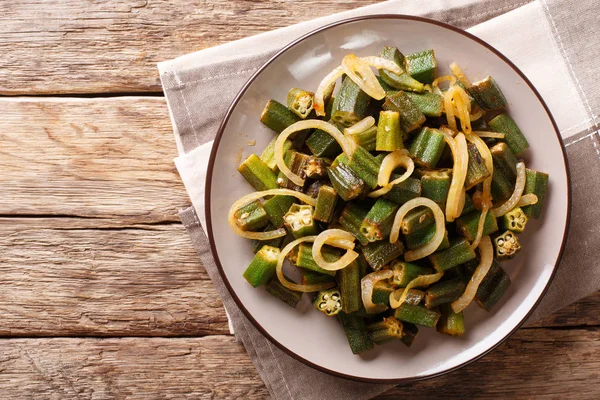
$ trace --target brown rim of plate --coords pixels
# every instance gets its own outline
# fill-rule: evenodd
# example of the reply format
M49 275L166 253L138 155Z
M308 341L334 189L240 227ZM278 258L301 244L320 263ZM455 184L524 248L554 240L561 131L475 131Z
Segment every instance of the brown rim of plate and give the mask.
M370 383L391 383L396 384L413 382L432 378L452 372L483 357L495 349L519 329L536 308L547 291L556 273L558 265L564 253L571 213L571 180L566 150L555 121L548 107L535 87L523 73L509 59L496 49L481 39L461 29L445 23L426 18L400 14L380 14L354 17L329 24L306 34L288 44L279 51L258 70L245 84L234 99L223 120L216 135L210 156L207 173L205 197L205 210L207 234L213 256L220 274L229 292L237 305L243 313L261 333L285 353L299 361L315 369L337 377ZM484 352L463 363L443 371L428 375L394 379L374 379L355 376L334 371L315 364L290 350L273 338L253 317L245 307L233 289L224 272L217 252L214 243L211 215L211 197L212 181L214 164L219 144L229 119L238 103L249 87L262 72L267 67L286 51L308 38L323 31L342 25L369 19L389 19L417 21L442 27L463 35L485 47L496 55L514 70L527 84L544 108L552 124L563 153L563 159L567 181L567 216L563 238L558 257L549 280L544 289L531 309L512 331Z

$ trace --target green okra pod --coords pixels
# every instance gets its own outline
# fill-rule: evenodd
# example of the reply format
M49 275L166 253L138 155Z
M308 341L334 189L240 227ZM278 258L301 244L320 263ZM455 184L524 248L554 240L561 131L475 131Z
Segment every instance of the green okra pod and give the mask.
M325 158L313 156L308 156L304 161L302 168L303 173L307 178L316 179L323 178L327 176L327 168L331 165L331 160Z
M353 203L348 203L342 211L338 220L343 229L349 232L364 246L370 243L367 238L363 235L360 229L361 225L369 211L364 209L358 205Z
M272 99L267 102L267 103L261 114L260 121L269 128L279 133L281 132L289 126L300 120L300 118L284 105Z
M424 229L405 236L405 240L407 248L411 250L416 249L425 245L431 241L435 235L436 231L435 224L425 228ZM447 230L445 230L443 239L436 251L444 250L450 247L450 244Z
M507 106L507 102L500 88L490 75L482 80L474 83L468 88L468 92L476 101L481 108L487 111L500 109Z
M267 292L288 305L295 309L303 294L302 292L294 291L282 285L278 278L275 276L266 284L266 290ZM294 282L294 280L286 277L288 281Z
M325 131L316 129L307 139L305 143L313 155L320 157L335 157L341 153L342 151L341 147L335 139ZM333 121L329 121L330 123Z
M402 323L393 317L388 317L380 321L372 323L366 326L369 332L371 340L376 344L383 344L394 340L398 340L402 339L403 333L403 327Z
M462 336L465 332L463 312L455 313L452 308L449 304L445 304L441 306L441 316L438 322L436 327L438 332L452 336Z
M499 201L509 198L513 193L515 186L517 173L516 169L517 159L506 143L498 143L490 148L493 160L493 170L491 190L494 200Z
M443 98L441 95L425 91L421 93L406 92L406 94L418 110L422 112L426 117L439 117L442 115L443 105Z
M382 240L388 236L389 236L394 219L399 206L395 203L385 199L379 198L370 210L363 221L360 228L361 233L371 242Z
M316 235L318 232L313 216L313 207L309 205L305 205L293 204L283 218L284 219L284 223L288 231L297 239L305 236Z
M350 127L367 116L367 112L370 100L370 96L359 88L349 77L344 77L341 87L336 97L333 105L332 120L336 123L346 127Z
M274 173L278 173L278 168L276 163L274 154L275 148L275 144L277 140L276 136L267 146L261 155L260 158ZM283 149L283 153L285 153L292 148L292 142L288 139L284 142Z
M378 128L377 126L373 126L363 131L345 135L357 145L361 147L368 151L372 151L376 150Z
M251 250L255 255L261 248L265 246L269 246L273 247L280 248L285 238L285 237L276 238L267 240L257 240L255 239L251 241ZM263 231L268 231L276 229L273 225L269 224Z
M545 173L530 169L526 169L526 182L524 192L524 194L535 194L539 201L533 205L523 206L523 211L527 216L535 219L539 219L542 213L548 184L549 176Z
M303 285L308 285L334 282L335 278L330 275L321 274L317 272L307 269L301 269L301 281Z
M404 301L406 304L415 305L419 305L423 299L425 295L426 294L422 291L417 289L409 289L406 296Z
M404 60L404 65L407 73L416 80L422 83L428 84L432 83L435 78L437 66L434 50L430 49L407 55Z
M252 154L247 159L242 162L238 168L238 171L255 190L260 191L279 188L276 175L273 172L256 154Z
M412 347L411 346L415 339L418 333L418 327L413 324L404 321L403 326L403 336L401 339L402 343L408 347Z
M404 71L404 57L398 49L394 47L384 47L379 56L382 58L393 61L395 63L402 69L403 73L399 75L386 70L380 69L379 74L381 80L391 87L398 90L405 90L417 92L422 92L424 89L424 85L412 77Z
M437 252L429 256L429 260L438 272L444 272L466 262L476 258L476 255L469 243L464 238L450 243L450 247L445 250Z
M348 165L341 163L328 167L328 175L333 187L338 195L345 201L349 201L361 195L365 188L365 183Z
M383 304L389 306L390 301L389 300L391 294L394 290L394 287L390 285L387 281L378 281L373 285L372 302L375 304Z
M410 200L421 196L421 180L410 177L398 184L395 184L390 191L383 196L384 198L392 201L398 204L403 204ZM390 181L397 179L401 175L396 174L392 174Z
M318 310L322 312L327 316L332 316L336 315L342 311L341 294L338 288L333 288L331 289L325 290L318 292L313 302L314 307Z
M410 154L416 164L429 169L435 168L442 155L443 151L446 146L445 138L442 132L436 129L425 127L422 128L414 139L410 147Z
M402 242L398 240L394 244L386 240L373 242L363 248L363 256L374 271L378 271L404 253L404 248Z
M475 299L479 306L489 312L499 301L511 284L510 278L500 265L499 263L494 260L491 267L478 288ZM469 265L469 268L472 274L477 266L474 262L473 265Z
M497 132L504 133L504 140L515 155L518 155L530 147L527 140L513 119L507 113L503 113L498 115L488 122L488 126L492 131Z
M482 212L477 210L469 213L458 218L456 222L457 232L471 242L474 241L477 233L479 221ZM497 220L492 212L488 212L484 221L483 236L489 235L499 230Z
M437 203L444 210L443 206L446 202L450 187L452 170L450 169L438 169L440 170L424 171L419 171L421 178L422 196L430 199Z
M293 196L289 196L277 195L263 202L263 206L267 213L270 223L273 227L275 229L282 227L284 224L284 217L291 207L295 202L295 198Z
M338 272L337 276L338 280L338 284L341 294L341 300L342 308L346 313L350 313L358 311L362 305L361 290L361 281L360 268L357 262L353 262Z
M409 133L417 129L422 126L426 119L425 115L415 106L405 92L401 91L385 97L386 99L383 105L383 109L387 111L395 111L399 113L400 117L400 127L403 132Z
M502 261L511 259L522 249L517 236L513 231L508 230L503 233L494 239L495 257L498 261Z
M421 326L430 327L435 327L441 315L438 311L429 310L423 306L419 305L411 305L404 302L396 310L394 314L395 318L401 321Z
M374 156L362 147L357 147L348 162L348 167L359 177L364 181L366 185L373 189L377 186L378 175L381 164Z
M480 183L481 183L490 176L490 172L487 167L483 158L476 146L472 143L467 143L468 157L468 165L466 177L465 182L465 189L468 190Z
M313 216L314 219L323 222L328 223L330 222L334 212L338 197L336 191L331 186L323 185L319 187L315 208Z
M370 338L365 323L364 318L360 317L355 314L347 314L341 311L338 316L348 340L351 350L355 355L369 350L373 348L373 343Z
M298 267L311 270L318 273L333 276L335 276L335 271L330 271L322 269L314 260L312 254L312 244L308 243L301 243L298 247L298 252L295 264ZM324 259L328 262L334 262L340 259L342 255L342 251L334 247L325 245L320 249Z
M412 210L406 214L401 223L400 228L403 235L410 235L422 230L434 224L435 221L432 210L426 207L419 207Z
M528 219L527 215L524 212L520 207L516 207L501 217L500 218L500 227L505 230L509 230L518 233L522 233L526 226Z
M314 97L314 93L310 92L297 88L293 88L288 92L287 101L287 105L290 110L295 114L302 119L306 119L306 118L310 113L313 109Z
M397 260L391 264L391 268L393 272L393 276L390 280L391 284L395 287L405 287L413 280L419 276L424 275L432 274L433 270L430 268L415 264Z
M378 151L387 151L389 152L402 149L404 148L403 142L404 136L400 126L400 114L395 111L381 111L379 115L379 119L377 127L376 140L376 144L375 149Z
M428 287L425 296L425 308L431 309L442 304L450 303L458 299L464 292L466 288L465 282L459 278L455 278L450 280L437 282Z
M475 205L470 195L468 194L466 194L465 199L465 203L462 211L461 216L465 215L471 212L472 211L476 210Z
M256 200L239 208L234 214L234 218L237 226L244 231L256 231L259 229L263 228L269 223L269 219L267 213L259 200Z
M275 275L277 263L280 252L279 248L268 246L263 246L256 254L252 261L243 274L243 277L254 287L256 287L267 284L271 278Z

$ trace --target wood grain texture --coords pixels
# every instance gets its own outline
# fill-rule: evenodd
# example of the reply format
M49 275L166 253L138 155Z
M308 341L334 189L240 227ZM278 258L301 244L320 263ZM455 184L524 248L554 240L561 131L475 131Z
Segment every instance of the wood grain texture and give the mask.
M83 398L106 399L120 398L135 399L159 398L196 399L230 398L265 399L268 393L243 348L228 336L210 336L202 338L144 338L100 339L62 338L38 340L34 339L12 339L3 341L3 350L0 356L0 384L4 399L20 399L25 393L31 398L77 399ZM508 343L481 360L449 375L392 389L377 399L429 399L442 397L446 399L464 399L467 392L470 399L488 398L501 399L557 398L564 399L594 399L600 384L600 331L596 329L580 329L568 331L545 329L520 330Z
M138 0L134 1L106 0L65 1L23 0L18 2L6 1L0 3L0 94L10 95L25 94L148 92L161 92L156 64L180 55L292 24L378 2L374 0L228 1L218 0L183 1L158 1Z
M0 336L7 337L66 336L193 336L228 333L226 318L221 301L200 262L183 227L178 224L150 226L146 225L123 227L120 223L108 222L101 224L96 220L67 218L37 219L1 218L0 224Z
M50 98L46 99L24 98L0 98L1 121L0 126L0 183L3 189L0 198L0 215L55 215L118 219L126 223L178 221L177 211L190 204L172 159L178 155L165 101L161 98L133 97L113 98L79 99Z

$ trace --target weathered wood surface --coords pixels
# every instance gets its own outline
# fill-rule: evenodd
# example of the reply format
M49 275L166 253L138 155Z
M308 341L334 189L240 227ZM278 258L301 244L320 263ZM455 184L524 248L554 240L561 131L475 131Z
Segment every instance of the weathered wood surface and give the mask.
M155 92L162 92L155 64L180 55L292 24L378 2L377 0L234 1L212 0L193 1L103 0L67 1L21 0L22 1L0 1L0 94L12 95L23 94Z
M178 221L177 210L187 206L189 201L173 162L177 152L165 100L161 97L120 97L91 99L37 98L0 98L0 155L2 195L0 199L0 215L54 215L117 219L126 223L139 222Z
M25 394L28 398L75 399L107 399L118 398L137 399L158 398L197 399L228 398L263 399L269 395L243 348L229 336L211 336L202 338L138 338L104 339L59 338L53 339L12 339L3 341L0 357L0 386L4 398L22 398ZM596 329L556 330L520 330L509 342L485 358L458 371L435 379L397 387L382 395L378 399L430 399L435 398L458 399L470 398L523 399L535 398L562 399L596 399L600 382L600 331Z
M87 219L64 218L38 219L2 218L0 225L0 337L61 336L194 336L228 333L226 318L221 302L181 224L124 226L113 223Z

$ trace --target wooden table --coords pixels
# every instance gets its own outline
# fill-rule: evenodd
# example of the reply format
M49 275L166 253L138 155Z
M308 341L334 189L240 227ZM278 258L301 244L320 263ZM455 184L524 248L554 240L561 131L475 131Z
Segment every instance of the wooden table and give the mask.
M376 2L372 0L248 1L207 0L199 1L64 1L23 0L0 2L0 152L2 193L0 200L0 334L4 338L0 355L0 397L4 399L215 398L264 398L268 394L244 350L228 332L224 309L177 216L177 210L190 204L172 161L176 150L165 102L161 92L156 63L176 56L304 20ZM380 397L426 399L442 394L447 398L597 398L600 391L600 294L595 294L517 333L494 353L459 371L437 379L397 388Z

